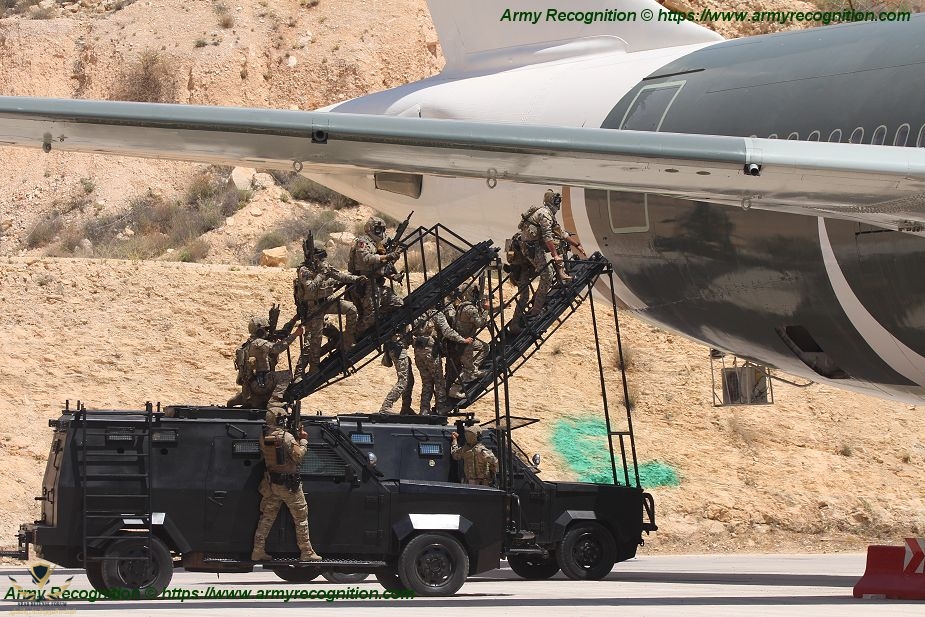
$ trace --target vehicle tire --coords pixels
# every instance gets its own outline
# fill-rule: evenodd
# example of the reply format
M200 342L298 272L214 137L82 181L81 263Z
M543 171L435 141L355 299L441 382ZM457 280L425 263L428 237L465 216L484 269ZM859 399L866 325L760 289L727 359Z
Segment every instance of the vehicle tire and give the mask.
M103 555L106 559L101 562L100 581L104 589L125 591L133 596L137 593L140 597L149 599L157 597L169 584L173 573L173 562L170 552L163 542L156 537L134 537L128 536L124 539L115 540L104 549Z
M349 573L343 572L323 571L321 574L326 580L332 583L351 584L365 581L368 577L368 573Z
M105 591L106 589L102 577L102 562L98 561L89 561L86 565L86 575L91 586L98 591Z
M516 554L508 556L508 563L514 573L523 578L529 580L542 580L550 578L559 572L560 568L554 553L550 553L548 557L544 558L540 555Z
M398 573L404 588L414 591L418 596L450 596L460 589L467 577L469 568L469 556L458 540L449 535L441 533L424 533L412 539L405 547L399 559Z
M406 588L399 577L397 568L393 567L380 570L375 573L375 576L380 585L386 590L390 591L405 590Z
M574 525L568 529L557 552L558 564L565 575L572 579L579 580L599 580L608 574L614 566L616 555L615 541L607 529L598 523L594 522L582 522Z
M317 567L309 566L282 566L271 569L280 578L288 582L299 583L307 583L317 578L321 573Z

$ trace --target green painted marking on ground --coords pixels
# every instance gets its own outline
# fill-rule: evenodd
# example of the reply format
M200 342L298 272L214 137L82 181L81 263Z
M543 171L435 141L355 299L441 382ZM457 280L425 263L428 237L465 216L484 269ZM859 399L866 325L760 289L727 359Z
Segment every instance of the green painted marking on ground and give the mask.
M553 427L552 444L557 453L565 459L581 482L612 483L612 474L609 454L607 448L606 426L603 418L567 417L556 421ZM676 472L671 466L656 460L643 463L639 466L640 483L644 487L677 486L681 483ZM618 482L623 483L624 476L619 456L619 446L615 443L617 454L617 466ZM633 469L629 469L631 483L635 481Z

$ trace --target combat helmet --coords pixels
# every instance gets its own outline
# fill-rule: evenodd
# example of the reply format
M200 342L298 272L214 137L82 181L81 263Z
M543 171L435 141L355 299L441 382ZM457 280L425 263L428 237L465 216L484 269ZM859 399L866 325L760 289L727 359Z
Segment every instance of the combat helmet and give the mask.
M562 198L561 194L556 192L549 188L544 195L543 201L544 205L550 208L553 212L553 213L557 212L561 204Z
M385 237L386 225L383 219L374 216L369 218L364 227L364 233L377 242L383 241Z
M466 426L464 430L464 435L467 445L473 446L478 443L480 431L479 427L475 426Z
M265 330L269 328L269 320L265 317L259 316L255 316L250 319L248 326L249 334L254 335L260 330Z

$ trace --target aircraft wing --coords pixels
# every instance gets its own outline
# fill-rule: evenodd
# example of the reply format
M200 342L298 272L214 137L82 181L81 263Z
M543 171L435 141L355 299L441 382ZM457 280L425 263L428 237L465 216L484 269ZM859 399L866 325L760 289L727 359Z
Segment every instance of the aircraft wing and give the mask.
M26 147L332 173L343 171L383 171L516 182L655 193L734 206L808 213L846 218L913 233L925 233L925 148L894 147L601 129L481 123L462 121L317 112L12 97L0 97L0 144ZM757 177L745 172L749 165L761 166Z

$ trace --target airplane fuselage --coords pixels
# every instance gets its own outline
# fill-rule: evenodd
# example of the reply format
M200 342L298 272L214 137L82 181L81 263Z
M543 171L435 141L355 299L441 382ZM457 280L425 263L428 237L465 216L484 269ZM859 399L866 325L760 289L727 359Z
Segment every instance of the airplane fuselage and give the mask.
M619 276L618 297L643 318L715 347L815 380L884 397L922 402L925 395L925 238L840 219L731 207L648 194L572 188L562 214L567 227L575 227L587 248L600 251L615 263ZM335 111L553 125L925 147L925 17L902 24L855 24L641 52L597 51L567 59L499 72L447 74L334 106ZM316 180L396 216L413 209L418 223L440 221L467 234L501 241L513 233L521 212L538 200L544 188L501 183L492 190L484 181L424 177L419 198L377 189L372 175L313 176Z

